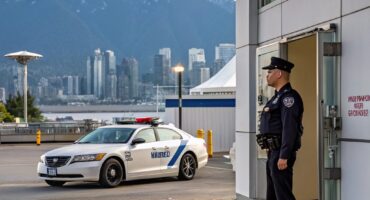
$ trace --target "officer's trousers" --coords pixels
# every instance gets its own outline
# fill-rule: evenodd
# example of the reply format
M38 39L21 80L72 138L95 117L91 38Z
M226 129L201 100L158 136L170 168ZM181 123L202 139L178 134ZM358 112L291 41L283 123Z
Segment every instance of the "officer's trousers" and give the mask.
M278 161L280 153L280 150L274 151L273 150L268 152L268 158L266 166L267 178L267 189L266 200L295 200L292 190L293 178L293 166L295 162L296 158L296 152L293 152L291 156L288 160L288 167L284 170L279 170L277 166Z

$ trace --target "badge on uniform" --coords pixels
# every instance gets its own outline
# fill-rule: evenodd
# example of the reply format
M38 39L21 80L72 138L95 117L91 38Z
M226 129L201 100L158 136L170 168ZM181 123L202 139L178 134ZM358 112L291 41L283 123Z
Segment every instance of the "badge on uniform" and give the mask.
M283 100L284 105L289 108L293 106L294 104L294 97L285 97Z

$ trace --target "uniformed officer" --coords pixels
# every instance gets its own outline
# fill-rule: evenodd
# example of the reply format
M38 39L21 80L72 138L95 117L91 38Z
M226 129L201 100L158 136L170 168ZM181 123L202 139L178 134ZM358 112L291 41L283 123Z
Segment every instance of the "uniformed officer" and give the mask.
M262 148L268 149L268 158L266 166L267 180L267 189L266 200L295 200L292 190L293 166L296 159L296 151L300 148L301 144L300 140L303 129L302 125L303 107L303 103L299 93L292 88L289 82L289 76L294 64L286 60L272 56L270 65L263 67L264 70L268 70L267 79L267 84L275 89L275 94L267 103L263 109L261 116L260 133L257 137L258 142Z

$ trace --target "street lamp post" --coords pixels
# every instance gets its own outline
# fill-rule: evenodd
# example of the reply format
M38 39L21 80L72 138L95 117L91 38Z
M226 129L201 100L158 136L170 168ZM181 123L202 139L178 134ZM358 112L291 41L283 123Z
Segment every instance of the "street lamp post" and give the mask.
M28 85L27 80L27 65L28 61L42 57L42 55L25 51L18 51L20 52L10 53L4 56L13 59L17 60L16 61L24 66L24 86L23 90L24 102L24 119L25 123L28 123L28 119L27 104L27 89Z
M179 128L182 129L182 76L184 69L183 65L181 64L177 64L174 68L173 66L173 71L178 74L178 105L179 117L178 115L179 121Z

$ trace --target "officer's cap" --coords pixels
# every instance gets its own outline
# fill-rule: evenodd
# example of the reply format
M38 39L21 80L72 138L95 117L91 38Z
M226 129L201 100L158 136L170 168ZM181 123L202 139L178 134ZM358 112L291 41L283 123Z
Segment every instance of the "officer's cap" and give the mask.
M266 70L277 69L283 70L288 72L289 74L291 71L291 70L294 66L294 64L286 60L276 57L271 57L271 61L270 65L263 67L262 69Z

